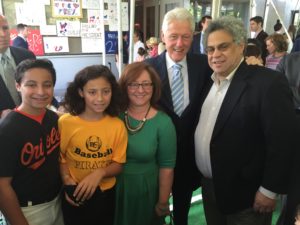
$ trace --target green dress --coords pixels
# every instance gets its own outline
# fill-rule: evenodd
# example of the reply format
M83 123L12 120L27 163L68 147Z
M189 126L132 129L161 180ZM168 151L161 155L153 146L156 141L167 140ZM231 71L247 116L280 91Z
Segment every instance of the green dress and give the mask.
M159 186L158 182L159 168L174 168L176 159L176 134L174 126L170 118L165 113L158 111L154 117L146 121L143 128L135 134L128 134L127 158L121 174L117 177L116 192L116 204L115 225L155 225L162 224L162 218L157 218L155 211L155 205L158 200L158 191ZM129 116L130 125L134 127L138 125L140 121L134 119ZM124 119L124 114L122 114L120 118Z

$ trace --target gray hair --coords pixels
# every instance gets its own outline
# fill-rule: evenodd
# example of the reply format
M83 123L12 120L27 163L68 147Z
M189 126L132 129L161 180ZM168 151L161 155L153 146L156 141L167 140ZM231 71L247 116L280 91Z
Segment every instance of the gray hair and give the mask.
M185 8L174 8L174 9L166 13L163 20L162 27L162 32L165 33L168 29L169 24L173 21L175 20L182 21L188 21L190 25L191 31L194 32L195 28L194 19L190 12Z
M211 33L216 31L223 30L227 32L233 37L233 41L237 44L246 44L247 42L247 32L243 23L240 19L230 16L226 16L218 18L212 21L208 27L205 32L204 39L204 46L207 47L207 39L209 35Z

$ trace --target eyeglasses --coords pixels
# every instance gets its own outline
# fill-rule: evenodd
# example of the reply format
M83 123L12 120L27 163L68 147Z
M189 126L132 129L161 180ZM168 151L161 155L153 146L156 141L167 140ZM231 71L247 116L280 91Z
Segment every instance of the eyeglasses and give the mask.
M224 52L229 49L234 42L224 42L226 43L222 43L220 44L215 47L211 46L207 46L205 50L208 55L212 55L215 51L216 49L221 52Z
M140 86L144 89L142 90L150 90L152 88L153 84L154 83L148 82L140 83L134 82L133 83L129 83L128 86L129 89L132 90L138 90Z

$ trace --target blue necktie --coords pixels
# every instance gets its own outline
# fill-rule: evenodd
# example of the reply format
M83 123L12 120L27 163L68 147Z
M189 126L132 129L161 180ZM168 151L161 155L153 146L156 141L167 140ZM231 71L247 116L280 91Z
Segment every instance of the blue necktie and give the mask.
M184 87L182 75L181 70L182 66L179 64L174 64L172 67L173 71L172 82L171 88L173 105L174 109L174 111L179 117L182 113L184 108Z

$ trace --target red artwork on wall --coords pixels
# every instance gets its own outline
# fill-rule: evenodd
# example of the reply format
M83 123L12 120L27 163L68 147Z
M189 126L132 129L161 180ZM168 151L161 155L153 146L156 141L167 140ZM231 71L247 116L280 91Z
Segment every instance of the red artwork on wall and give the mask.
M44 54L43 40L41 34L40 36L40 31L35 29L29 29L27 40L29 45L29 50L33 52L36 56L43 56ZM10 32L11 46L13 40L17 35L18 34L16 29L11 29Z

